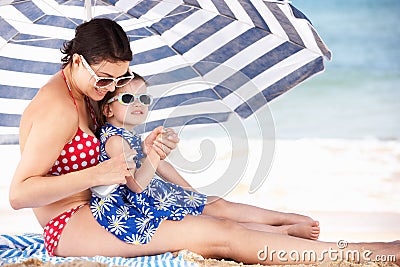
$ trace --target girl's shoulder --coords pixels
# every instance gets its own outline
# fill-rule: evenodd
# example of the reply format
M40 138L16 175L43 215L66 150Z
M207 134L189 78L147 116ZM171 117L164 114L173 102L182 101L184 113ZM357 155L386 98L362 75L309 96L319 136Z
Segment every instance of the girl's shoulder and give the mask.
M127 130L121 127L118 127L113 125L109 123L106 123L105 125L101 127L99 135L100 137L100 141L103 145L106 143L112 142L112 143L116 142L120 142L121 144L121 139L122 139L126 142L122 142L128 144L130 148L137 150L139 146L140 148L141 146L141 139L139 135L135 135L134 133Z
M115 126L109 123L104 124L106 125L101 126L99 133L101 140L105 140L104 141L113 136L117 135L122 137L122 128L118 127Z
M108 159L119 155L128 149L130 149L128 142L124 139L121 132L121 128L114 126L110 124L105 124L107 125L102 126L100 130L100 141L101 159L103 161Z

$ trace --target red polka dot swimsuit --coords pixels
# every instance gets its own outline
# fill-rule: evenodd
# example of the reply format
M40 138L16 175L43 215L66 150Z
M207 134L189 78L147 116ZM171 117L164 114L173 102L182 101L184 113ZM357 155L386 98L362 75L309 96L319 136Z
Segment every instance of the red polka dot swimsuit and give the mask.
M99 142L97 138L84 132L78 127L77 131L74 137L65 145L56 161L49 171L48 174L57 176L85 169L97 165L99 157ZM50 256L54 256L54 251L57 246L59 240L63 229L68 221L75 212L85 205L84 204L66 211L50 221L47 224L44 229L45 246ZM93 108L90 104L89 99L84 97L90 111L90 114L94 122L95 126L97 126ZM62 72L63 76L68 88L70 96L71 96L77 109L78 109L77 105L63 71Z
M49 174L54 175L60 175L80 170L85 169L92 166L97 165L98 161L99 151L99 142L97 138L90 135L84 132L79 128L78 128L77 132L72 140L65 145L60 155L49 172Z
M78 127L77 131L75 135L70 142L65 145L60 155L48 173L52 175L60 175L68 173L85 169L89 167L94 166L98 164L99 154L99 142L97 138L88 134L83 131ZM94 122L95 126L97 126L93 108L90 104L89 100L85 95L85 101L90 111L90 114ZM62 72L64 79L66 82L69 92L69 93L73 100L77 110L78 110L75 99L67 82L65 77L64 72Z

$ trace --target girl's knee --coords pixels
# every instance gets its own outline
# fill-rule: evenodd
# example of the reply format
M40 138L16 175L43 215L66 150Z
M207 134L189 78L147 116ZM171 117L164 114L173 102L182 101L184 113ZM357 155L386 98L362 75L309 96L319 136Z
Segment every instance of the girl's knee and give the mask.
M208 200L208 204L214 207L215 209L224 210L230 207L231 204L232 203L222 198L214 196L210 196Z

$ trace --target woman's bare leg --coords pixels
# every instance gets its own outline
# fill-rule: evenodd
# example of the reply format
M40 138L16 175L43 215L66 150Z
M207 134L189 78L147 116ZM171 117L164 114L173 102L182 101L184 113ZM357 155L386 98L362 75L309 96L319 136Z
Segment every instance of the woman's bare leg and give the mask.
M91 213L89 207L85 206L72 217L65 228L56 251L57 256L92 256L97 255L131 257L156 254L187 249L205 257L222 258L229 258L242 262L250 264L254 263L267 264L310 263L316 262L315 259L305 259L293 260L286 254L287 261L280 260L277 255L280 250L288 253L295 249L300 252L305 250L312 251L318 255L323 255L324 251L337 248L336 244L309 240L284 235L262 232L248 229L234 222L202 215L196 217L188 215L181 221L163 221L149 244L137 246L124 243L98 225ZM375 252L386 250L386 254L400 251L400 244L372 243L364 243L362 244L351 244L346 248L353 250L371 250Z
M232 220L240 223L247 228L267 232L285 234L298 237L317 240L320 232L319 222L312 219L310 217L298 214L278 212L257 207L245 204L230 202L221 198L215 197L208 197L208 202L202 214Z

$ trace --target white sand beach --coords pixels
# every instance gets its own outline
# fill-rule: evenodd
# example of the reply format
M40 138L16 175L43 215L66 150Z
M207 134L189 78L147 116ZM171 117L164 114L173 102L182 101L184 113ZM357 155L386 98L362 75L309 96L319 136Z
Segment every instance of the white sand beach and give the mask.
M318 139L301 139L297 140L277 140L274 159L271 170L267 178L260 188L252 195L248 191L252 175L252 165L250 164L238 186L225 197L233 201L247 203L274 210L301 213L306 214L320 221L321 227L320 240L331 241L345 240L349 241L388 241L400 239L400 194L400 141L358 140ZM18 146L4 146L0 146L2 178L0 184L0 228L1 234L11 233L40 232L42 231L30 209L16 211L11 209L8 202L8 187L19 158ZM207 173L222 169L229 163L231 155L226 147L221 153L217 150L215 161L202 173L189 175L185 174L193 185L199 186L213 179ZM184 155L196 154L196 141L180 142L180 152ZM250 147L255 148L260 141L250 140ZM252 162L257 156L252 155L248 161ZM215 143L221 143L217 139ZM199 180L204 177L203 181Z

